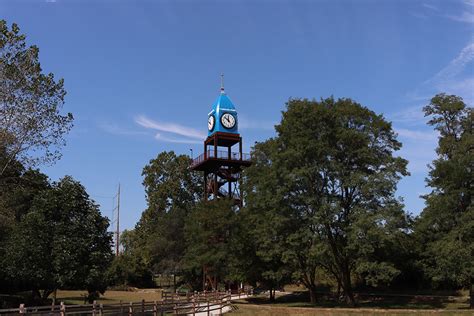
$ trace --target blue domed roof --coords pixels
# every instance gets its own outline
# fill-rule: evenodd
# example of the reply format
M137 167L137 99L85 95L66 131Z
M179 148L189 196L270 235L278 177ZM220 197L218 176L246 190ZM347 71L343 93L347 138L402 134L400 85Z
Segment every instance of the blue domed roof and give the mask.
M230 99L221 87L221 93L213 104L211 112L210 111L209 116L213 115L215 121L213 130L208 130L208 136L212 135L216 132L222 132L238 134L238 123L237 112L234 105ZM235 119L235 125L230 129L223 126L221 121L221 117L227 113L231 114Z
M235 111L235 107L228 96L225 93L221 93L216 100L212 106L213 110L226 109Z

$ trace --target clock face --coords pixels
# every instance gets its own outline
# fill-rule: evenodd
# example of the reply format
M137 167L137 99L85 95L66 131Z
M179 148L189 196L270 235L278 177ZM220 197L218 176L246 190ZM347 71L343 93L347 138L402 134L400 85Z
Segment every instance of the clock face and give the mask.
M208 118L208 130L211 131L214 129L215 123L215 119L214 115L210 115Z
M236 123L236 119L235 118L232 114L228 113L224 113L221 117L221 123L225 128L230 129L234 127Z

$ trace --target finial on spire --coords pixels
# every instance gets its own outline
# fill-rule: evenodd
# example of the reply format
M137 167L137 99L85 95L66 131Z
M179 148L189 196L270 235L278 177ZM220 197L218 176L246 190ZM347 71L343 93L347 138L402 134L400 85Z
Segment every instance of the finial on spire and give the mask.
M221 77L221 89L220 87L221 93L224 93L224 75L222 72Z

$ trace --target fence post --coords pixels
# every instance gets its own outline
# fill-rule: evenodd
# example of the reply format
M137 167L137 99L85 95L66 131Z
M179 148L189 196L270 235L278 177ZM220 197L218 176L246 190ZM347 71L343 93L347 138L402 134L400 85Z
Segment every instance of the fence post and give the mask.
M133 304L134 303L130 302L129 307L129 316L132 316L133 314Z
M102 316L103 314L103 305L104 304L100 303L99 308L99 315Z
M20 304L19 309L19 314L25 314L26 312L25 308L25 304Z
M92 316L95 316L96 314L96 300L93 301L92 310Z
M207 315L210 316L210 303L208 298L207 301Z
M66 305L65 307L64 302L61 302L60 305L60 314L61 316L65 316L66 314Z
M192 298L193 312L193 316L195 316L196 310L196 308L195 297Z
M120 302L120 315L123 315L123 303L121 299Z
M142 299L141 306L141 312L143 316L145 313L145 301L146 300Z
M155 299L153 307L153 316L157 316L157 302Z
M164 305L163 307L164 302L163 299L160 303L160 316L163 316L164 314Z
M179 304L175 303L173 309L174 309L174 313L172 314L178 315L178 305Z

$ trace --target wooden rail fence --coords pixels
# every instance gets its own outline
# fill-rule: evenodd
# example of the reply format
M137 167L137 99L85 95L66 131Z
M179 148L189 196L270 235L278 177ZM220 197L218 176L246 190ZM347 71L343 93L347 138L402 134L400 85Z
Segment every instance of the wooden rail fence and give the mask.
M78 315L82 316L126 315L158 316L165 315L209 315L221 315L231 309L231 300L253 294L251 290L243 291L232 292L228 291L224 292L197 292L184 294L163 292L163 296L161 301L148 302L144 300L138 302L107 304L98 303L79 305L67 305L62 302L58 305L29 307L22 304L17 308L5 309L0 309L0 316L15 315L49 315L53 316Z

